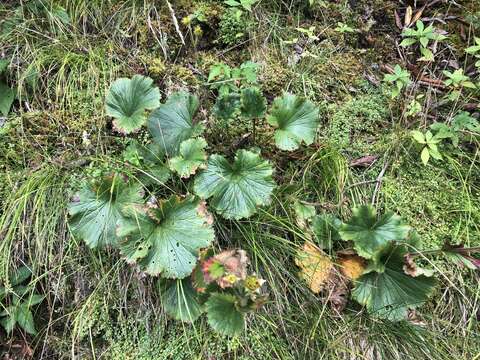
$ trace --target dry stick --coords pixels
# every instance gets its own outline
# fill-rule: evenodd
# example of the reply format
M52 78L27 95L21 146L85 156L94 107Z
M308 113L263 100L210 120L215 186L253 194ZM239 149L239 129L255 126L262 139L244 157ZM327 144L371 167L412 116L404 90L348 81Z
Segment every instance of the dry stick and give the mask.
M388 168L389 163L390 162L386 161L376 180L376 184L374 192L372 198L371 204L374 205L376 201L376 198L381 186L384 174L385 174L387 168Z
M178 34L180 38L183 45L185 45L185 43L183 35L180 30L177 19L176 18L174 10L172 6L169 1L170 0L166 0L167 5L171 14L172 20L174 24L176 31Z

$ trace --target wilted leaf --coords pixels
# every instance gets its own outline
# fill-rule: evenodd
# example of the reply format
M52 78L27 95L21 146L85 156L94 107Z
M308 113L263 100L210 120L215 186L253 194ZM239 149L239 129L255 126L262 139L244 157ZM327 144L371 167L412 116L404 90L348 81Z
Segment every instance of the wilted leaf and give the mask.
M153 79L139 75L134 75L132 79L122 78L115 81L110 88L106 98L106 114L115 118L115 127L124 132L129 133L139 128L144 124L146 117L145 110L152 110L159 106L160 94L157 87L152 87Z
M163 104L150 114L147 125L150 132L155 142L159 144L164 152L169 156L173 156L177 155L180 145L183 141L198 135L203 131L203 127L199 124L194 123L193 119L199 107L198 97L185 92L178 92L171 95L167 100L165 104Z
M197 139L191 139L183 141L180 146L179 156L170 159L169 163L171 170L175 171L183 178L187 178L195 173L197 169L203 165L207 158L207 153L206 155L205 149L207 146L207 142L202 137Z
M329 257L325 253L310 242L306 242L301 252L300 250L295 259L295 264L301 268L300 277L306 282L313 293L319 293L323 288L330 276L333 269L333 264Z
M245 280L247 276L247 267L249 260L245 251L243 250L226 250L210 258L202 264L203 278L207 284L216 281L221 288L227 288L232 286L237 280Z
M182 200L174 195L167 200L159 201L155 206L143 207L135 207L128 221L121 222L117 231L118 237L123 240L119 243L122 254L126 257L128 262L137 263L141 269L151 275L161 275L166 278L184 278L190 274L196 265L199 250L210 245L214 238L214 231L205 214L200 208L201 204L200 200L190 196Z
M375 209L371 206L367 205L363 205L354 209L352 217L347 223L341 225L339 232L342 239L346 241L350 240L353 241L355 249L359 255L367 259L372 259L376 261L381 252L387 248L393 241L402 241L407 237L410 227L403 224L400 217L391 213L378 216Z
M364 272L366 268L367 263L363 258L359 256L354 254L342 253L338 253L338 264L340 268L340 272L346 277L351 280L357 280Z
M117 245L117 238L115 234L116 225L124 219L124 211L129 207L143 203L143 193L141 184L126 181L121 175L112 175L103 179L95 184L86 184L83 188L69 205L69 209L70 218L69 223L73 234L84 240L89 247L102 247L108 245Z
M272 176L273 170L269 162L262 159L258 154L245 150L239 150L237 153L233 163L229 163L222 155L211 155L208 161L207 169L201 171L195 178L194 190L197 195L206 199L210 198L210 204L219 214L228 219L239 219L248 217L255 213L258 206L269 203L271 194L275 185Z
M309 145L313 142L319 122L318 114L319 110L312 103L305 99L291 94L286 93L282 97L275 98L270 114L267 118L268 123L277 128L275 132L275 140L277 147L283 150L294 150L298 148L302 142Z
M236 299L233 295L228 294L213 293L205 304L207 315L209 325L217 332L224 335L232 336L240 333L244 329L245 325L244 314L237 310L236 303L235 305Z

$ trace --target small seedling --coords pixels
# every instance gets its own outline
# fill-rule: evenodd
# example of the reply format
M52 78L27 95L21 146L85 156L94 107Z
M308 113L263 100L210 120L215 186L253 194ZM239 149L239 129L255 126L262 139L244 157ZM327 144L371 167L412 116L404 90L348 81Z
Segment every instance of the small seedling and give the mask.
M469 47L464 51L468 54L473 56L477 59L478 59L475 64L476 68L480 68L480 38L475 37L475 45Z
M232 7L240 7L250 12L252 11L252 5L254 5L258 0L228 0L224 1L224 3Z
M431 157L441 161L442 157L437 146L442 140L442 137L434 136L431 131L428 131L424 134L419 131L415 130L411 133L414 140L423 146L421 153L421 159L424 165L426 165Z
M355 31L355 29L349 26L348 25L338 21L337 26L334 30L342 34L349 33L354 33Z
M390 84L393 84L394 86L392 89L392 99L399 95L403 88L407 87L411 82L410 77L410 73L406 70L402 69L398 64L394 68L394 74L385 74L384 81Z
M436 31L432 24L425 28L425 26L423 22L419 20L416 24L416 29L407 28L402 32L402 36L405 39L401 42L400 46L405 47L411 46L420 43L420 52L424 56L418 60L423 61L434 61L434 56L432 52L428 47L430 40L437 41L441 41L447 38L443 35Z

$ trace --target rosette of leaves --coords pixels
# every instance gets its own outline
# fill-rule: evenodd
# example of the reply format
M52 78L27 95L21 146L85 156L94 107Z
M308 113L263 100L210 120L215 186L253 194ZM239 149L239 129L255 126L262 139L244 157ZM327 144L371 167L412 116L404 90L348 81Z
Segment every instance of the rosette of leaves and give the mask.
M436 283L434 278L424 275L419 270L417 276L407 275L405 260L407 252L403 245L391 245L386 249L379 252L379 263L381 263L381 267L375 266L377 270L368 272L357 279L352 294L353 299L367 308L368 312L375 316L395 321L405 319L408 310L418 307L424 303L432 292Z
M279 97L274 100L273 106L267 118L268 123L275 127L275 143L278 148L289 151L298 149L302 142L308 145L313 143L319 122L319 110L310 101L292 94L286 93L281 97Z
M103 247L108 245L117 246L116 228L117 224L125 219L124 215L129 207L139 205L143 203L143 192L141 184L130 181L121 175L117 174L112 174L92 183L86 183L83 187L74 197L68 208L70 229L75 236L83 239L90 248Z
M31 272L26 266L22 266L9 276L8 286L0 286L0 302L5 302L1 305L2 311L0 313L0 323L4 328L7 333L11 333L17 324L29 334L36 335L36 331L31 307L38 304L44 299L44 296L34 293L31 287L22 284L31 276Z
M245 150L239 150L236 155L232 164L224 156L215 154L209 157L206 169L201 171L195 178L194 191L200 198L209 199L210 204L219 214L228 219L239 219L248 217L256 212L258 206L269 204L271 194L275 186L272 176L273 171L272 167L268 161L262 159L259 154Z
M207 142L202 138L195 139L189 139L182 142L180 146L179 155L170 159L169 164L171 170L176 172L183 178L187 178L194 174L200 166L201 167L206 162L207 156L205 149L207 146Z
M203 129L202 125L194 122L194 117L198 110L199 106L199 102L197 97L186 92L178 92L171 95L164 104L160 105L157 109L150 114L148 121L148 128L155 142L160 145L162 149L167 156L174 156L178 154L180 144L187 139L198 136L202 133Z
M152 86L153 79L139 75L135 75L131 79L125 78L121 78L112 83L106 98L106 114L115 118L114 125L120 131L127 133L137 130L145 123L146 117L145 111L154 109L158 107L160 103L160 93L158 88Z
M213 220L206 210L203 202L192 196L182 199L174 195L167 200L161 200L152 205L131 207L128 220L120 222L117 229L117 234L120 239L120 251L129 263L136 263L142 270L151 275L160 275L165 278L181 279L189 276L196 264L199 251L202 248L208 247L215 237L212 225Z
M257 310L265 303L267 296L260 291L264 281L256 276L247 274L248 258L243 250L227 250L215 255L210 251L202 253L200 262L193 272L191 277L180 280L174 280L162 281L160 288L163 305L166 312L175 319L192 322L206 311L209 325L219 334L232 336L238 334L245 328L245 314Z
M363 258L371 260L375 263L377 263L382 252L391 246L395 241L400 242L406 239L411 228L407 225L403 224L400 217L392 213L388 213L378 216L375 208L369 205L364 205L353 209L353 214L350 220L339 227L339 234L342 239L346 241L352 241L355 251Z

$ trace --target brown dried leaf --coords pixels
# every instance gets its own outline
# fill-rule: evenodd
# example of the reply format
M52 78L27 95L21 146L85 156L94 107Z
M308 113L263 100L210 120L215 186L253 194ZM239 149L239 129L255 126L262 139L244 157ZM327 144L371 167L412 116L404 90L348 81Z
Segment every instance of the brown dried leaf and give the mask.
M361 257L355 254L340 254L338 260L338 264L340 268L340 272L347 278L351 280L356 280L362 275L365 270L366 266L366 261Z
M408 6L406 10L404 21L404 26L407 27L411 24L412 18L413 10L411 6Z
M321 291L328 280L334 267L332 262L328 256L320 249L311 242L306 242L303 247L302 251L300 251L295 259L295 264L301 268L299 276L306 281L312 292L316 294Z
M367 155L360 158L358 158L350 162L350 166L353 167L367 167L373 164L378 158L378 156L372 155Z

